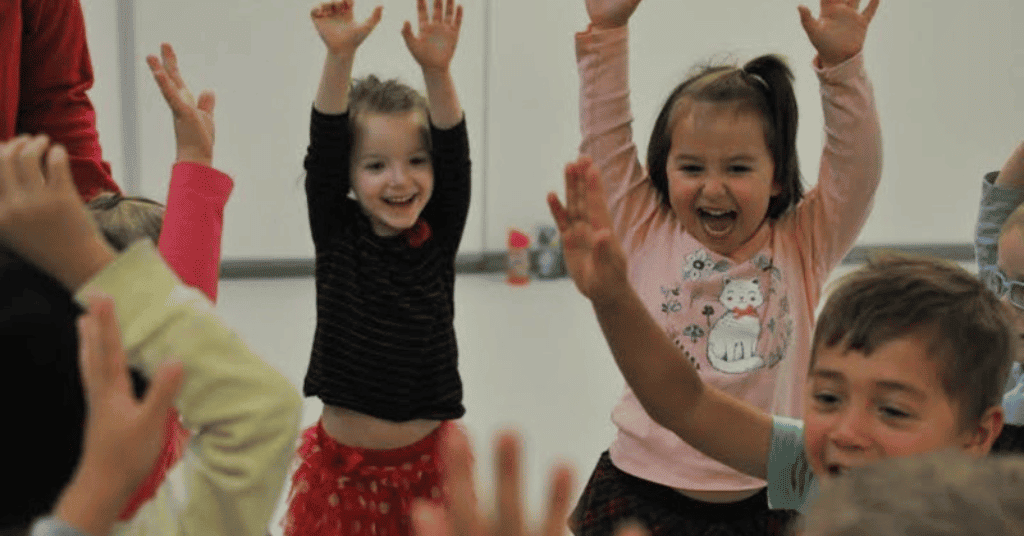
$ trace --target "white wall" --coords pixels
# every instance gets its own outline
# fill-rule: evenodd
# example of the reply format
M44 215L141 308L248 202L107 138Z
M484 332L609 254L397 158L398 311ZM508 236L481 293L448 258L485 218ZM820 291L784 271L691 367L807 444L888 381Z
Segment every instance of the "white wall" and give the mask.
M884 130L885 167L874 210L860 243L962 243L970 240L982 172L997 168L1022 136L1019 110L1024 109L1024 39L1016 29L1024 19L1024 10L1016 0L988 0L982 4L946 1L922 3L884 1L867 38L867 66L874 82ZM226 257L304 257L312 255L300 179L309 110L324 52L307 16L311 2L246 0L135 0L141 191L162 199L174 148L169 116L145 66L143 56L157 51L162 40L177 47L185 76L195 89L213 88L218 92L216 164L236 177L236 191L228 207L224 251ZM561 165L573 157L578 144L577 83L572 36L587 24L582 0L523 0L517 1L463 0L466 16L454 70L469 122L474 164L474 197L463 252L503 249L508 225L529 227L549 219L543 199L546 191L559 188ZM822 138L822 120L816 79L809 66L813 52L800 27L795 3L790 0L742 0L704 3L646 0L632 20L631 80L637 142L644 148L655 116L664 97L694 63L731 54L742 60L767 51L787 55L795 71L802 118L799 143L805 180L815 182ZM128 0L85 0L97 81L94 91L105 153L118 171L121 157L115 57L114 2ZM398 33L401 21L415 17L413 0L382 0L386 18L362 48L355 73L397 74L418 86L423 85ZM366 16L375 2L357 3L357 16Z

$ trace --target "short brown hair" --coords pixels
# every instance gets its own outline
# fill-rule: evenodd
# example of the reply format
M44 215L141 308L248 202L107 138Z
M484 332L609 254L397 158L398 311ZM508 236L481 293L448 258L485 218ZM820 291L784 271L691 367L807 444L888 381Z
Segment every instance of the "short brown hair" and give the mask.
M93 217L107 241L118 251L122 251L139 239L148 238L157 243L161 232L165 208L161 203L142 197L126 197L116 193L105 192L92 199L87 205Z
M1000 404L1003 387L1016 351L1009 313L980 280L955 264L939 260L888 253L873 258L862 268L839 280L838 286L829 297L818 319L814 333L810 363L813 368L818 351L838 347L863 353L867 358L876 349L887 342L909 336L919 336L929 344L929 355L936 360L943 387L950 399L958 402L960 428L965 429L977 423L989 408Z
M367 112L390 113L399 113L415 111L422 113L424 120L429 121L429 114L427 100L416 90L397 79L381 80L373 75L369 75L364 78L354 80L349 93L349 124L353 134L352 141L354 147L358 145L360 133L358 120L362 114ZM429 129L425 123L424 137L429 150L430 144Z
M972 458L961 452L950 450L905 457L882 460L822 484L822 492L796 527L808 536L887 536L924 535L973 536L1024 535L1024 460L1019 457L994 457Z

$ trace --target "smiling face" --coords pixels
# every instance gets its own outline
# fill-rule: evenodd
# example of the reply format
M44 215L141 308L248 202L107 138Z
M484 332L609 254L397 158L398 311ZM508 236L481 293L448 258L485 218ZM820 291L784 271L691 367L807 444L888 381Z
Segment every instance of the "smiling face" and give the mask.
M770 198L781 191L774 179L774 163L765 141L762 119L757 113L729 104L713 103L684 99L679 102L671 132L671 144L666 165L670 206L686 230L700 242L717 253L728 256L737 251L753 237L765 221Z
M376 234L380 236L394 236L414 225L431 196L433 188L433 172L429 149L426 140L426 121L421 111L413 111L394 113L364 112L358 115L359 140L351 159L352 189L364 212L368 217Z
M805 416L805 448L815 475L824 479L836 476L851 468L865 465L883 458L900 457L949 448L957 448L977 457L986 453L1002 425L1002 415L998 408L989 408L978 425L960 426L957 402L951 399L944 389L935 357L929 355L928 345L918 336L906 336L883 343L868 356L855 350L844 350L839 346L819 350L808 377Z

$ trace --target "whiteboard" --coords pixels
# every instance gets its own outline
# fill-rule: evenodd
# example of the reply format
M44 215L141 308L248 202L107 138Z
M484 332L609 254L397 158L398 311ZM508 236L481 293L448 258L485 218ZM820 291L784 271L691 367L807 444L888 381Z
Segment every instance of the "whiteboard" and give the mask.
M982 173L997 168L1024 135L1024 38L1017 29L1024 20L1024 9L1017 0L906 2L884 0L869 32L865 53L867 69L874 84L883 129L884 167L874 209L860 237L860 244L957 244L971 241ZM213 88L218 95L216 165L236 178L236 188L226 214L224 245L225 258L283 258L312 256L301 181L302 161L307 141L308 115L323 60L323 48L309 21L307 2L252 0L135 1L138 153L122 157L139 159L141 193L163 200L174 147L169 114L142 59L164 40L176 45L185 77L194 89ZM462 252L503 250L508 226L528 228L551 221L543 198L547 191L560 189L562 165L574 157L579 144L578 91L573 35L588 23L582 0L465 0L463 31L453 70L469 123L474 171L474 195ZM800 26L795 2L778 0L737 0L729 2L644 1L631 21L631 80L635 138L643 154L655 116L665 97L695 63L732 56L740 62L769 51L787 57L795 73L800 114L799 151L806 185L815 183L823 136L818 82L809 65L814 53ZM423 82L398 33L402 20L415 20L414 0L382 0L386 15L358 55L354 74L398 75L419 88ZM119 155L117 133L104 125L104 103L119 103L115 85L99 79L92 95L100 115L102 140L107 157ZM92 16L113 10L86 6L97 78L112 74L99 72L114 24ZM366 16L375 2L358 2L356 16ZM84 0L102 6L119 0Z

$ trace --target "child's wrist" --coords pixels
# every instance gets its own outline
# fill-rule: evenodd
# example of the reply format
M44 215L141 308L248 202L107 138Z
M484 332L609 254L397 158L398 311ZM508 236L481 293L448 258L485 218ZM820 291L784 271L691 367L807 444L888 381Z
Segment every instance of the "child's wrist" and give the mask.
M200 164L204 165L208 167L212 167L212 154L202 151L190 149L179 149L176 158L176 163L188 162Z
M131 491L124 486L117 486L117 476L91 475L84 463L82 472L77 473L62 493L54 510L54 515L72 527L88 534L100 535L109 533L125 503Z

